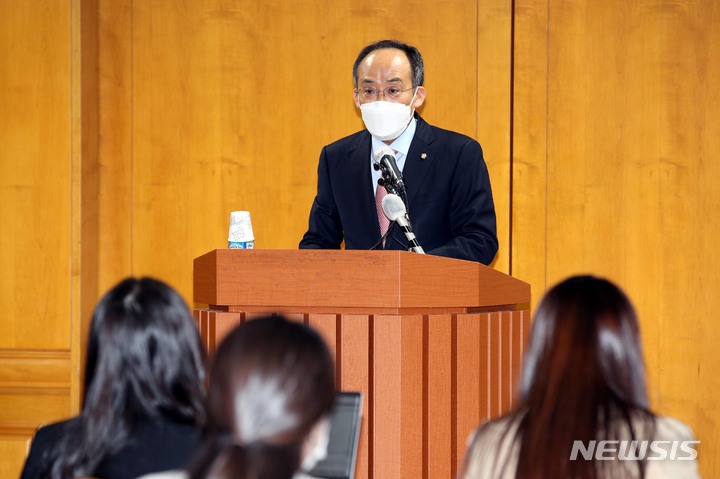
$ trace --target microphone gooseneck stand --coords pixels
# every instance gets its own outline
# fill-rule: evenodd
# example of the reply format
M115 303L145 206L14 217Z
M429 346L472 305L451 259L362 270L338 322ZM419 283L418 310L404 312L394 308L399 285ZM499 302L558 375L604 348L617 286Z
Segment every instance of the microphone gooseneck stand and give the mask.
M412 230L410 223L408 202L406 188L401 174L397 166L395 159L391 154L387 153L382 155L379 161L376 161L373 166L375 170L381 170L382 175L378 182L378 187L384 187L389 194L383 200L383 210L392 223L386 232L374 246L369 249L374 250L388 238L400 244L396 238L391 233L395 224L399 225L409 242L407 246L403 245L407 249L414 252L424 254L422 247L419 244ZM386 205L390 205L390 211L386 210ZM385 200L391 197L389 202Z

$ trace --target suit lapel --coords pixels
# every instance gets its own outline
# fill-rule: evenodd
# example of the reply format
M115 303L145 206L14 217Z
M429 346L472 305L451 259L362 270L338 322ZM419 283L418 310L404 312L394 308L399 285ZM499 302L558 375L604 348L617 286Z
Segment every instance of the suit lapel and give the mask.
M403 177L406 184L409 206L411 207L415 196L423 182L428 171L435 160L436 152L433 145L435 138L431 128L420 116L416 116L417 120L417 125L415 134L409 149L405 164L403 168Z
M357 199L358 213L360 224L370 225L367 229L368 239L371 243L379 238L380 234L370 169L371 137L369 133L365 132L358 139L354 146L354 149L349 152L349 175L353 180L349 183L352 187L351 194Z

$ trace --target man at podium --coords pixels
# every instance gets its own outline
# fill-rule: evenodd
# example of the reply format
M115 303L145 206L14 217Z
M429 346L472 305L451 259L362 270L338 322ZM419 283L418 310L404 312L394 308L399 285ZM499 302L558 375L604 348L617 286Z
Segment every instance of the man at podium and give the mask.
M360 52L353 66L355 104L360 110L366 129L323 147L319 160L317 193L310 211L308 230L299 244L300 248L340 249L343 240L347 249L408 249L407 233L384 215L380 200L388 193L378 184L381 174L374 166L381 156L390 155L402 180L410 225L422 249L430 254L490 264L498 249L495 212L488 172L480 144L470 137L429 125L416 113L426 96L423 61L420 53L416 48L395 40L383 40L367 46Z

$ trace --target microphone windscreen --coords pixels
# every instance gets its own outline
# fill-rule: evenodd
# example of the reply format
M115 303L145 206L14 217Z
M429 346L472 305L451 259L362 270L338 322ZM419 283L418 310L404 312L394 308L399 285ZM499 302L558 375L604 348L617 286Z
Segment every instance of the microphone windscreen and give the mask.
M387 194L382 200L382 207L383 211L388 218L392 221L396 221L400 217L406 215L406 208L404 203L398 195L394 194Z
M383 156L388 155L394 158L395 158L395 151L391 148L386 146L379 149L374 153L374 158L376 162L380 162Z

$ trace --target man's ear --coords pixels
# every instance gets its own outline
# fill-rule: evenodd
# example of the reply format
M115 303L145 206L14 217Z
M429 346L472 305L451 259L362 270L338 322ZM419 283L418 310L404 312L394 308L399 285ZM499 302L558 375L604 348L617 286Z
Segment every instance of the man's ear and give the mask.
M413 105L413 106L415 110L419 109L420 107L424 102L426 95L426 91L424 87L423 86L419 86L415 95L415 99Z
M360 108L359 95L358 91L354 89L353 94L354 102L356 106L358 109Z

